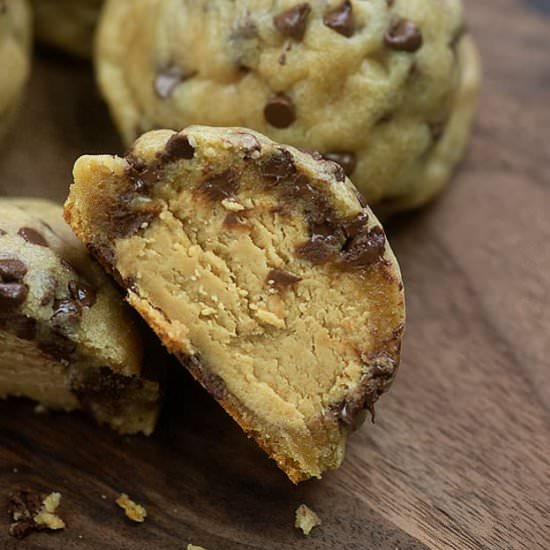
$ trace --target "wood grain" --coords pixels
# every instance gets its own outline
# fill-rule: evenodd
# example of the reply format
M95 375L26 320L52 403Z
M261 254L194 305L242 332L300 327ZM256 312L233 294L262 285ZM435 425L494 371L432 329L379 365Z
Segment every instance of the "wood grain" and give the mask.
M0 506L10 491L22 487L61 491L68 529L59 535L36 534L19 543L7 537L7 518L0 512L0 549L184 549L189 541L210 549L286 549L545 549L550 548L550 123L550 8L546 0L469 0L469 25L480 44L485 66L485 87L470 155L445 195L428 209L406 216L388 228L406 280L409 320L402 370L393 391L380 402L377 425L366 427L352 439L346 466L322 480L294 487L181 370L175 367L168 404L154 438L120 438L77 415L34 415L30 403L14 400L0 403ZM88 65L42 54L36 62L30 93L17 127L0 151L0 194L31 194L64 199L74 157L84 152L116 152L122 150L95 90ZM149 517L143 525L130 525L113 503L120 490L147 506ZM323 524L306 540L292 527L295 508L304 501L323 518Z

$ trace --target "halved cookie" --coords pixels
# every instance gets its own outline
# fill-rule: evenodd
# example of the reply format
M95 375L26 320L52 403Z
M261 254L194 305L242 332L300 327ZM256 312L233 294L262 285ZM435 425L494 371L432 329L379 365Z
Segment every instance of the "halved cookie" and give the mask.
M128 291L128 299L160 337L165 345L296 483L342 464L347 436L391 383L397 370L404 319L404 297L399 269L381 226L338 165L319 156L280 145L251 130L192 126L181 132L157 131L143 135L126 157L86 156L77 161L65 213L70 225L85 244Z
M159 383L144 374L142 366L143 352L137 318L121 297L117 289L96 263L92 260L64 222L61 207L46 201L18 199L0 199L0 398L11 396L28 397L51 409L66 410L85 409L101 423L105 423L121 433L152 433L158 416L159 400Z

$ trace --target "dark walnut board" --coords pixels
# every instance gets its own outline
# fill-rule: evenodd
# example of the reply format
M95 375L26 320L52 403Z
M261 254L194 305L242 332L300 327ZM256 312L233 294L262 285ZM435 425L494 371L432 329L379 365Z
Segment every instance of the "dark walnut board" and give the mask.
M308 549L550 549L550 68L550 1L468 0L470 26L481 46L485 69L484 92L472 146L466 162L444 196L433 205L387 226L405 276L408 304L408 325L402 368L392 392L379 402L377 424L366 426L351 439L345 467L321 480L294 486L180 368L174 371L168 402L156 434L151 438L121 438L78 415L37 415L29 402L12 400L0 403L0 549L185 549L189 541L210 549ZM65 198L73 160L80 154L122 150L95 90L89 66L42 53L36 61L30 91L17 127L3 143L0 155L0 193ZM22 487L63 492L62 513L69 527L62 534L34 534L21 543L7 537L5 506L8 493ZM130 525L113 501L122 490L147 507L149 517L143 525ZM294 510L305 502L320 514L323 524L307 540L293 528Z

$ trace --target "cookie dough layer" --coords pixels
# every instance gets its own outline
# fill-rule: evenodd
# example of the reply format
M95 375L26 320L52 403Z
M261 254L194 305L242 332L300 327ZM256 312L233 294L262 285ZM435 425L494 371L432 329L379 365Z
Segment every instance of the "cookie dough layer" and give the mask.
M31 21L30 10L26 0L6 0L0 4L0 136L4 134L12 122L23 96L23 89L27 81L30 71Z
M145 131L157 128L180 129L190 124L251 127L279 142L314 150L340 163L371 205L385 215L419 206L434 197L446 183L467 145L480 80L479 59L471 38L465 32L462 0L335 0L300 2L293 0L263 0L223 2L208 0L107 0L97 39L97 70L100 86L121 132L128 144Z
M170 131L149 132L137 141L128 157L86 156L77 161L65 214L70 226L102 263L128 290L128 298L166 345L251 436L255 439L296 483L342 464L347 435L364 420L364 413L390 385L397 370L404 319L404 297L399 269L380 224L337 164L274 142L257 133L239 128L226 129L195 126L177 134Z
M32 0L36 35L41 42L81 57L91 57L93 48L94 36L99 15L104 2L103 0Z
M87 410L101 423L105 423L121 433L152 432L158 415L159 386L156 381L144 378L142 370L143 351L140 334L133 314L99 266L91 260L63 220L61 207L45 201L17 199L0 199L0 398L11 396L28 397L52 409L71 411L77 409Z

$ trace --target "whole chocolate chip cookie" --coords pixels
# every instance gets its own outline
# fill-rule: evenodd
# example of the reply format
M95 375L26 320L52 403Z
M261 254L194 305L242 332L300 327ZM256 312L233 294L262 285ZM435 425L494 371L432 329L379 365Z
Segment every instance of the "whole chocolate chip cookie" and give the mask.
M30 10L25 0L2 0L0 4L0 135L4 134L11 123L23 96L23 89L27 81L30 70L31 23L30 16Z
M278 141L318 152L341 165L372 206L384 214L415 207L426 202L441 190L464 151L468 139L480 77L478 57L471 39L466 32L461 0L309 0L236 0L228 3L212 0L107 0L98 34L97 67L100 85L123 136L128 143L147 130L162 128L180 129L190 124L251 127Z
M102 270L87 254L63 220L61 207L45 201L0 199L0 397L23 396L37 401L49 408L63 410L85 409L100 422L108 424L121 433L152 432L158 415L159 397L159 383L144 377L142 370L143 350L136 318Z
M92 53L95 29L104 0L31 0L34 11L35 30L37 38L44 43L82 57L90 57Z
M169 349L296 483L341 465L348 433L359 425L380 395L388 389L397 371L404 320L404 302L400 271L380 224L338 164L288 146L280 145L251 130L193 126L180 133L153 131L141 137L126 157L86 156L77 161L65 213L72 228L102 264L128 291L128 301L139 311Z

